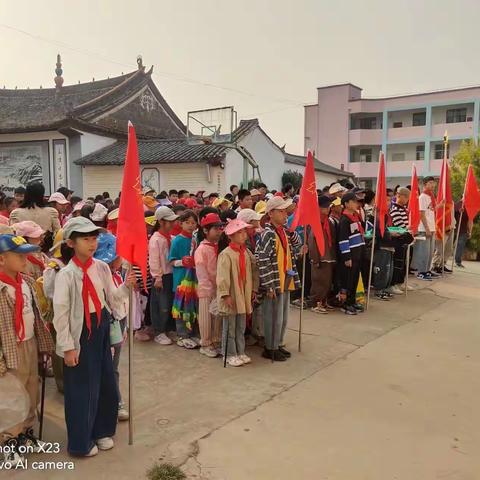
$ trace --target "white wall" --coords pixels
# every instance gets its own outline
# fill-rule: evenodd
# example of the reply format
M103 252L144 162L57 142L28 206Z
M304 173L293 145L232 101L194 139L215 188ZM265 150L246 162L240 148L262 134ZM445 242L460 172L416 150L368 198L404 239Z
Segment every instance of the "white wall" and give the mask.
M413 114L418 113L425 112L425 109L419 109L415 110L405 110L390 112L388 116L388 128L393 128L393 122L402 122L404 127L409 127L413 126Z
M85 156L100 149L112 144L116 142L117 139L89 133L87 132L81 132L81 155Z

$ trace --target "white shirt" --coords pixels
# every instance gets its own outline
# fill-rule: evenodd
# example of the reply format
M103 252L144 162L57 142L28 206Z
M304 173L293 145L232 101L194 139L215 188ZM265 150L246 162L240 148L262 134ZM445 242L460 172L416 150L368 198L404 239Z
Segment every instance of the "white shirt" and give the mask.
M419 197L419 205L420 211L424 211L427 222L428 227L431 232L434 232L436 228L435 221L435 213L430 195L425 193L421 193ZM421 232L425 232L426 231L422 221L420 222L418 230Z
M34 337L34 324L35 318L33 308L32 306L33 302L31 291L28 285L25 281L22 281L23 307L23 318L25 330L25 334L24 341L29 340ZM13 286L7 285L7 290L14 303L15 301L15 289ZM20 340L17 335L17 341L21 341Z

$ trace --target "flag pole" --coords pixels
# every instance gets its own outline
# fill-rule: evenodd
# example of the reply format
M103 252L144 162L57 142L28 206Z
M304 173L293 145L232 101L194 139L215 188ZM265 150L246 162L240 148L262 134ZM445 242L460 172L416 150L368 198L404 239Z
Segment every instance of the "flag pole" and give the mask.
M460 232L460 228L464 211L464 205L466 190L467 179L466 178L465 182L463 194L462 199L462 207L460 213L458 224L456 226L457 229L455 242L454 243L454 247L452 257L452 264L451 269L453 272L454 266L456 253L458 246L459 236ZM467 171L467 177L468 175L468 169Z
M303 261L302 275L301 296L301 306L299 320L299 325L298 348L298 352L301 352L301 348L302 326L302 321L304 306L305 281L306 267L306 259L307 255L306 251L307 239L307 230L308 229L304 228Z
M369 307L372 276L373 269L374 253L376 233L377 213L377 209L375 205L374 210L374 215L373 230L372 239L371 256L369 269L369 273L367 293L366 305L366 309L367 311Z
M413 244L408 244L407 248L406 257L406 262L405 269L406 271L404 279L405 291L405 297L407 297L408 287L409 266L410 264L410 257L411 245Z
M129 306L128 317L129 335L128 339L129 343L129 354L128 381L129 403L129 418L128 431L129 445L133 445L133 402L134 404L133 395L133 361L134 327L134 320L133 316L134 312L133 301L133 286L129 285ZM131 271L131 265L128 270Z
M443 207L442 228L442 266L441 273L444 277L445 269L445 259L446 237L446 194L447 172L447 159L448 137L447 132L445 132L444 139L444 161L445 165L443 166L444 170L443 180L443 184L441 187L443 191L443 197L444 203Z

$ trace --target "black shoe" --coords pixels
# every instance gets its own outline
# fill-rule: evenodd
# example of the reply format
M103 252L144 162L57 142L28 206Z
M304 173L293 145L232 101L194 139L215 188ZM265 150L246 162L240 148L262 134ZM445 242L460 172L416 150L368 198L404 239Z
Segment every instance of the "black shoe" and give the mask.
M284 348L283 346L279 346L278 351L286 357L286 358L290 358L291 357L291 353Z
M277 361L285 361L288 359L278 350L271 350L265 349L262 353L262 357L272 360Z
M389 301L389 297L383 292L378 292L376 293L375 294L375 298L377 298L379 300L385 301Z
M349 305L345 305L347 306L343 306L341 309L342 312L348 315L357 315L358 313L356 309L353 306Z
M360 313L364 312L364 307L363 305L359 303L356 303L352 305L355 310Z
M448 273L449 274L453 273L453 271L445 266L444 267L443 269L444 273Z

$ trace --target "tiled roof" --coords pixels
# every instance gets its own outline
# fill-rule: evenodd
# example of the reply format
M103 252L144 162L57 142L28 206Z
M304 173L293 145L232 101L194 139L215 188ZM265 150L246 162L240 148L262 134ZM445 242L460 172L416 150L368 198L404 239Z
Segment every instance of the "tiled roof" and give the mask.
M314 158L314 166L315 170L320 172L327 173L343 178L354 177L353 173L342 170L324 163ZM297 155L290 154L286 152L284 155L285 159L285 163L287 163L304 166L306 165L306 157Z

